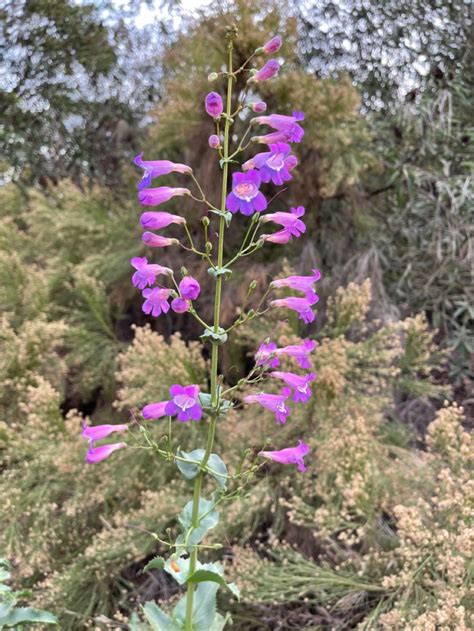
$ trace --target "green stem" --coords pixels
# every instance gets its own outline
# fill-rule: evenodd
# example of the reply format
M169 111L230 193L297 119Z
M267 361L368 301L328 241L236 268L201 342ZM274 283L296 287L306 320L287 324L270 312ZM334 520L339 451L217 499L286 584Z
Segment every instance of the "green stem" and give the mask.
M230 38L228 46L228 76L226 110L224 134L223 168L222 181L221 204L220 210L224 213L226 206L228 170L230 120L232 105L232 91L234 76L232 72L233 65L232 56L233 44ZM217 408L219 396L218 389L218 371L219 347L217 343L212 343L211 360L211 402L213 408ZM199 523L199 504L204 474L202 469L195 479L192 510L192 526L197 527ZM193 631L193 604L195 583L188 583L184 631ZM220 314L223 276L219 275L216 280L216 286L214 304L214 331L218 333L220 325ZM209 458L212 451L216 430L217 414L213 414L210 420L205 454L202 463L202 468L206 467ZM225 217L220 216L219 221L218 246L218 257L217 267L223 267L224 245ZM198 548L193 548L190 556L189 575L193 574L196 570L198 557Z

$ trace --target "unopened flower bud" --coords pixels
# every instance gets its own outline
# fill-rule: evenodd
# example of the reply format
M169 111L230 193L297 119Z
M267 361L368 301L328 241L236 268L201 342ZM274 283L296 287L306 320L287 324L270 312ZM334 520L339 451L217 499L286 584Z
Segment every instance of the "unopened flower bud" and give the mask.
M205 247L207 255L208 254L212 251L212 243L210 242L206 242Z
M255 81L257 82L269 80L277 75L280 68L280 64L276 59L272 59L267 61L263 67L259 70L251 77L251 81Z
M218 136L214 134L210 136L209 135L208 143L211 148L216 149L220 146L220 140Z
M257 286L257 281L253 279L249 285L249 290L253 291L255 290Z
M221 115L223 111L223 102L221 97L218 93L214 92L210 92L205 99L205 109L208 115L213 117L214 119L218 119Z
M254 112L258 113L262 113L266 111L267 107L266 103L262 101L258 101L251 104L251 107Z
M187 276L188 272L186 268L183 265L180 270L180 272L183 277L186 276Z
M203 216L205 217L202 217L201 221L204 227L208 227L210 225L210 221L208 217L207 216Z
M263 47L262 48L264 53L268 54L272 54L276 52L280 49L282 44L282 40L280 36L275 36L265 43Z
M208 82L212 83L213 82L218 79L218 74L215 72L211 72L208 76Z

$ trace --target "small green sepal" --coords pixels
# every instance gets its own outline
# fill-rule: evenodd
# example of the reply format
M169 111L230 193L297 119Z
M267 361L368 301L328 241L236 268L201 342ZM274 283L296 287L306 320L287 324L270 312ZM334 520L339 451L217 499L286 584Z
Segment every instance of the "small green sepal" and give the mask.
M205 341L209 340L213 343L220 345L224 344L228 340L228 336L225 330L221 327L219 327L217 332L211 329L205 329L204 333L199 337Z
M232 270L228 268L215 266L216 267L212 267L207 270L209 275L216 279L220 276L225 276L226 279L229 279L232 274Z

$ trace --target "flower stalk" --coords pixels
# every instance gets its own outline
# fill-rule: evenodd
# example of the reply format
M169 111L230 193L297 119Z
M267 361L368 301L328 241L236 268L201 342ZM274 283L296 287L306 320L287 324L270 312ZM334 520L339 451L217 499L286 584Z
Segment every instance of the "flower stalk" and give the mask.
M168 400L147 403L141 410L142 423L132 415L140 435L131 433L129 425L103 425L84 429L83 436L89 443L86 459L89 463L99 462L128 446L125 442L96 445L113 434L126 432L130 439L144 438L146 445L131 448L152 450L157 456L175 465L185 479L193 482L193 495L178 517L182 530L173 544L153 533L155 539L174 551L167 561L158 557L154 568L165 569L179 584L188 586L186 595L169 615L153 603L153 608L165 627L191 631L197 628L222 628L226 621L214 608L217 587L225 587L238 597L238 588L224 581L224 566L219 562L202 564L198 558L199 548L219 550L222 544L207 545L200 543L219 522L218 508L239 497L265 460L287 465L296 465L301 473L307 469L303 458L309 453L309 446L301 440L296 446L268 450L274 441L266 441L257 455L246 448L234 474L229 473L223 460L213 452L217 425L238 402L232 393L245 388L241 402L270 410L277 424L285 423L291 412L290 402L306 403L311 395L310 383L315 377L314 373L300 374L286 370L274 371L282 355L294 358L300 369L311 370L308 355L316 345L311 340L281 348L267 338L255 354L255 366L236 385L229 387L223 374L219 374L220 346L226 343L230 332L245 323L262 316L271 308L294 310L305 324L315 318L311 307L319 300L313 286L320 276L316 269L311 276L291 276L270 282L254 308L248 308L248 302L257 285L257 280L252 281L234 322L221 326L221 307L223 284L231 276L234 263L270 243L281 245L304 234L303 207L263 214L279 195L267 196L266 185L281 186L292 178L291 172L299 163L290 145L301 141L305 131L299 123L305 118L300 111L292 115L272 114L247 120L245 131L231 153L231 132L236 112L263 113L267 105L262 101L246 103L248 88L276 76L280 64L272 59L258 71L245 68L255 56L277 51L282 40L275 36L234 71L233 44L238 31L232 28L228 35L226 71L211 74L213 83L219 76L226 77L225 105L219 92L210 92L205 99L205 112L211 117L216 134L209 137L209 147L217 151L222 180L220 205L210 203L190 166L165 160L144 160L141 153L134 163L145 172L137 189L141 206L160 206L176 196L186 196L207 206L208 215L201 220L204 231L204 252L197 249L184 217L164 211L148 211L142 214L143 241L154 250L177 245L209 263L208 273L214 280L212 323L208 324L201 318L194 302L201 294L200 283L182 266L180 282L173 270L137 257L131 260L134 271L132 282L142 292L144 312L154 318L172 311L178 314L188 313L204 327L201 340L211 344L210 393L202 392L199 384L175 384L170 387ZM203 418L208 418L206 446L187 452L173 446L172 423L198 422ZM226 227L236 212L248 218L246 231L240 246L224 264L224 242ZM266 125L276 132L256 138L269 149L250 158L236 171L233 167L251 144L246 138L254 125ZM198 191L199 197L186 188L160 187L151 188L153 179L171 173L191 178ZM149 435L147 425L168 417L164 449ZM173 224L180 225L189 245L155 232ZM237 111L232 111L235 80L245 72L251 73L246 86L236 95ZM217 488L208 498L202 496L204 476L212 477ZM209 225L214 215L218 222L217 243L215 249L209 239ZM267 221L279 225L282 229L267 235L258 233ZM288 296L288 289L305 295ZM270 392L254 389L270 385ZM227 190L232 167L232 188ZM271 292L278 294L276 299L268 300ZM243 470L245 460L251 461L249 467ZM287 292L278 299L280 290Z
M227 187L229 162L228 161L229 153L232 99L233 76L233 38L229 36L228 49L228 63L227 67L228 75L227 87L226 112L224 134L221 201L220 209L223 214L219 218L218 245L218 252L217 267L221 268L223 264L225 223L224 214L226 210ZM205 468L213 448L218 413L215 411L210 418L205 455L202 462L201 470L195 479L193 495L192 524L195 529L198 525L199 511L199 505ZM219 354L219 345L212 340L211 359L211 405L216 410L218 406L218 390L217 386ZM216 284L214 302L214 333L218 334L220 326L220 313L222 292L223 274L216 277ZM186 606L185 631L192 631L193 625L193 607L195 583L188 583ZM189 570L190 576L196 571L198 556L198 548L194 548L191 553Z

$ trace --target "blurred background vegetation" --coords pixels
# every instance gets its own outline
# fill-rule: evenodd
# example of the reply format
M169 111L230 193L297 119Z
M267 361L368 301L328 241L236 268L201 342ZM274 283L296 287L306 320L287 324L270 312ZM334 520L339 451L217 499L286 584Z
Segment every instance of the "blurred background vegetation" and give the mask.
M297 151L300 162L291 187L279 197L280 206L305 205L308 231L295 246L262 248L257 259L240 267L224 293L224 319L232 321L252 278L263 288L269 276L318 266L323 272L317 321L309 334L319 342L314 361L318 377L314 400L278 433L281 442L304 436L313 449L309 472L302 477L272 464L230 510L213 538L227 541L222 557L244 592L240 603L229 603L235 630L312 629L460 630L471 628L473 603L469 594L474 546L472 461L473 361L473 23L472 4L462 1L307 0L293 4L239 0L205 4L86 0L7 0L0 6L0 493L0 555L11 560L16 587L32 589L31 602L59 615L61 630L126 629L138 604L152 598L171 606L180 588L158 570L142 573L142 568L160 549L144 531L170 529L190 490L169 465L157 463L147 454L121 452L98 467L85 467L80 425L84 418L105 422L128 420L129 410L164 396L171 383L206 383L207 349L196 341L200 332L185 315L151 319L142 314L140 295L131 286L129 257L142 255L132 158L137 153L190 163L211 197L217 193L220 175L207 144L210 127L201 103L209 87L206 76L222 64L225 26L238 25L237 58L242 61L273 33L283 36L284 71L261 91L271 111L305 110L306 136ZM221 362L230 382L236 381L270 328L281 345L306 332L295 323L268 319L238 331ZM245 446L258 447L273 428L270 416L239 410L221 427L219 448L232 469ZM184 263L209 291L205 267L170 250L160 256L160 263L178 269ZM201 210L181 202L179 207L199 243ZM183 449L202 439L200 426L177 428ZM204 290L199 307L211 309Z

